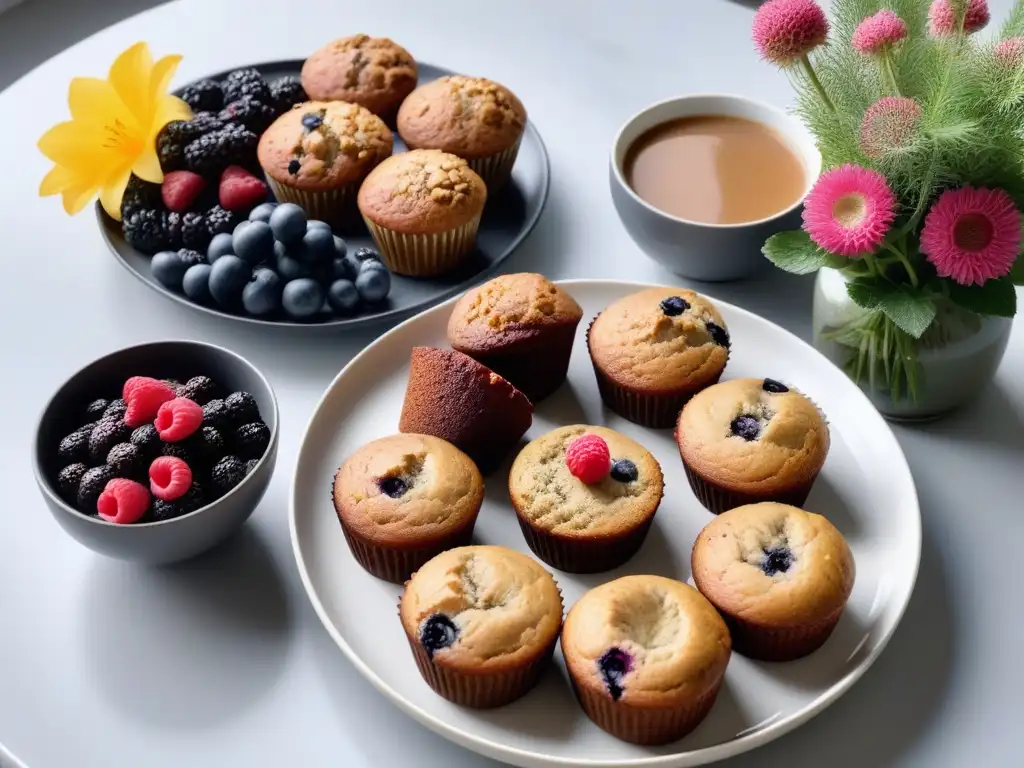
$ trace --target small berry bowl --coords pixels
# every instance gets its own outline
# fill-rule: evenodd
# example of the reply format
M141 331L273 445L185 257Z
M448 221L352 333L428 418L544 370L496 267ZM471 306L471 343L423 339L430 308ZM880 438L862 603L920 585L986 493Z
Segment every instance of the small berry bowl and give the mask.
M33 449L35 479L51 513L65 531L86 547L106 556L153 565L172 563L194 557L226 539L247 520L261 500L273 475L278 449L279 417L276 397L267 379L248 361L225 348L193 341L162 341L124 348L98 359L71 376L47 402L37 425Z

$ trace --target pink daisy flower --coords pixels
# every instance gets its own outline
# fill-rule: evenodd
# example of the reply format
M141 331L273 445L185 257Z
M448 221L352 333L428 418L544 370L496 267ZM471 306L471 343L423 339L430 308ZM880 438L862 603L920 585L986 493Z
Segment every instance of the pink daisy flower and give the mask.
M895 217L897 201L884 176L876 171L859 166L848 164L823 173L804 202L803 227L815 243L829 252L852 258L859 257L878 249Z
M935 267L939 276L951 278L961 285L981 284L1009 273L1020 251L1021 243L1021 229L1020 214L1009 194L1001 189L964 187L944 191L933 204L925 218L920 238L921 251Z
M909 146L917 131L918 124L923 114L922 108L914 99L905 97L884 97L868 108L863 117L860 129L860 147L868 157L876 160L881 159L886 153Z
M770 0L759 7L755 15L752 31L754 41L762 57L780 66L789 66L805 56L815 48L826 42L829 26L823 10L812 0Z
M859 24L852 37L851 43L855 50L864 55L871 55L880 53L906 38L908 34L908 26L894 11L882 10L866 18Z
M959 19L955 10L949 0L934 0L929 9L929 33L935 37L951 36L959 33ZM978 31L985 27L990 21L990 13L986 0L968 0L963 23L963 30L967 35Z
M1024 37L1014 37L999 42L994 48L994 56L999 63L1007 67L1016 67L1024 57Z

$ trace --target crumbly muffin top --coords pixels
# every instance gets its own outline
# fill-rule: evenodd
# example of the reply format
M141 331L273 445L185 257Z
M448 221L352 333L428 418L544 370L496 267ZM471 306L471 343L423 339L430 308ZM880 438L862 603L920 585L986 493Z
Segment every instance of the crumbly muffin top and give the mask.
M731 655L731 639L725 623L706 598L687 584L660 576L632 575L613 580L588 591L570 610L562 634L563 654L578 683L606 693L610 698L635 704L656 703L666 697L697 698L718 684Z
M526 341L543 329L557 326L578 324L582 316L582 309L569 294L540 274L530 273L519 273L499 276L465 293L454 306L448 325L448 339L454 348L468 352L485 352L495 348L504 348L519 341Z
M498 546L468 546L449 550L435 557L417 571L406 585L400 605L400 616L408 634L422 643L437 664L455 669L480 670L525 662L545 651L557 636L561 627L563 607L560 592L552 575L531 558L514 550Z
M823 466L830 444L829 429L819 409L805 396L776 380L747 378L720 382L698 393L683 408L677 421L676 438L683 460L697 472L719 485L741 492L770 492L776 483L787 485L812 478Z
M446 231L468 222L481 213L486 200L486 185L462 158L436 150L413 150L392 156L376 167L369 175L359 190L358 201L362 214L381 226L408 234L425 234Z
M718 515L699 534L692 552L692 572L698 588L714 603L727 612L754 623L776 627L794 626L825 620L844 607L852 591L855 575L855 565L851 551L840 533L825 517L784 504L765 502L735 508Z
M437 437L418 434L397 434L368 442L348 458L336 474L333 491L335 507L340 517L365 538L396 543L441 537L477 512L483 500L484 488L481 474L471 459L456 447Z
M680 288L660 287L641 291L622 298L602 311L594 321L588 333L588 345L593 362L606 375L622 387L667 394L702 386L717 379L728 360L730 340L724 321L710 301L694 292Z
M381 119L362 106L342 101L313 102L298 104L279 117L261 137L258 148L259 161L264 170L276 180L290 185L309 188L326 187L361 179L377 164L392 154L394 136Z
M509 474L509 490L517 511L535 526L566 537L584 537L603 534L610 535L633 528L655 513L663 495L663 475L659 463L643 446L622 434L600 426L573 425L559 428L532 441L516 457ZM567 446L584 434L596 434L608 444L613 465L620 460L627 460L633 468L624 467L625 473L611 472L597 483L587 485L569 471L565 458Z
M484 78L454 75L442 77L418 88L401 104L397 122L399 133L410 147L433 148L451 152L467 158L483 157L508 149L520 140L526 124L526 111L519 99L503 85Z

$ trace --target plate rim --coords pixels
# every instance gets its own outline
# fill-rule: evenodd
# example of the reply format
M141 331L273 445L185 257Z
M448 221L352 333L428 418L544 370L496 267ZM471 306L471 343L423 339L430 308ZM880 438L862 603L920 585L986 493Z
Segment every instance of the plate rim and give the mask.
M520 766L557 766L561 768L678 768L708 764L745 753L771 742L805 724L841 698L873 665L887 646L903 619L917 584L922 546L922 518L916 484L902 447L891 428L860 388L849 382L857 397L877 418L883 432L891 442L903 472L910 482L911 498L917 513L913 518L912 542L915 552L909 587L890 630L878 642L870 654L856 667L835 682L814 701L798 712L780 719L761 729L725 742L685 753L664 754L648 757L606 760L585 758L565 758L504 745L451 725L406 699L379 676L348 644L329 618L313 586L298 540L296 503L298 470L307 450L307 438L315 420L328 397L340 380L374 348L430 312L440 312L456 302L456 296L424 310L398 324L366 346L339 371L318 399L308 419L300 441L290 481L288 522L293 554L306 595L324 628L348 660L381 694L414 720L451 742L492 759L513 760ZM701 291L702 295L717 305L764 323L810 350L845 377L842 371L810 344L785 328L749 310ZM662 284L613 279L571 278L551 281L564 288L611 287L638 290L666 286Z
M524 131L536 143L543 161L538 205L536 211L506 249L490 264L461 283L446 288L428 300L408 307L366 317L340 318L318 323L306 323L278 320L268 320L225 312L213 307L198 304L147 279L124 259L107 233L105 219L109 217L98 200L93 204L96 222L101 239L118 264L136 279L152 290L177 303L188 307L209 317L245 323L258 327L300 329L306 332L324 332L361 329L407 319L431 308L470 288L494 274L518 249L534 229L545 211L549 199L551 178L550 157L542 136L529 116ZM176 95L190 83L207 78L220 78L237 69L250 68L260 69L274 67L286 68L294 63L299 69L304 59L280 59L244 64L191 80L173 91ZM454 70L422 60L418 66L431 68L442 73L453 74Z

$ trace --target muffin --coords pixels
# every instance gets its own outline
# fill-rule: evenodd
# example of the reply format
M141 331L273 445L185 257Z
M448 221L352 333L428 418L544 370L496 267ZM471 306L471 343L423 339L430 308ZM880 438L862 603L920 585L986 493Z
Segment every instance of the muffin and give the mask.
M342 227L357 220L356 196L359 186L372 169L393 153L393 135L382 120L361 106L341 101L324 102L313 101L297 105L279 117L261 136L258 146L258 160L278 201L295 203L303 207L311 218L327 222L334 227Z
M305 61L301 71L301 84L310 99L329 101L337 100L360 104L392 126L400 104L416 87L418 75L416 62L408 51L388 38L372 38L362 33L330 42L315 52Z
M399 134L410 148L438 149L464 158L483 179L492 195L506 182L511 173L526 125L527 117L525 108L516 96L502 85L484 78L454 75L442 77L418 88L403 102L398 112L397 125Z
M461 264L473 249L487 193L484 183L463 159L437 150L414 150L389 157L373 170L359 189L358 207L388 267L397 274L416 277L437 276L451 271Z
M333 503L349 546L358 563L373 575L391 582L402 583L418 568L441 551L469 544L484 495L483 480L477 467L467 455L442 439L422 434L399 434L375 440L361 447L344 462L336 474L333 487Z
M518 699L534 686L549 663L561 628L563 608L560 592L552 576L531 558L508 548L496 546L469 546L443 552L420 568L406 585L398 610L417 666L427 684L439 695L459 705L477 708L497 707Z
M533 409L529 400L506 380L462 353L451 350L416 346L412 351L408 381L399 424L400 432L434 435L448 441L470 456L484 473L496 468L531 426Z
M608 408L629 420L647 427L666 428L673 426L680 409L696 393L719 380L729 357L730 338L724 322L712 303L692 291L679 288L662 287L644 290L624 297L602 311L588 329L587 342L602 400Z
M854 557L842 535L825 517L788 505L766 502L731 509L712 520L699 534L692 551L691 568L696 588L714 605L729 626L736 651L753 659L785 661L803 657L819 648L828 639L843 612L853 588L855 573Z
M569 612L561 637L561 646L572 686L585 713L600 728L625 741L643 745L659 745L678 740L694 729L713 707L732 652L728 628L710 603L688 584L659 576L633 575L608 582L585 593Z
M577 327L582 317L582 309L570 295L538 273L520 273L500 276L468 291L455 305L449 320L447 334L451 347L477 360L508 380L535 404L556 390L565 379Z
M817 406L806 397L776 380L747 378L726 381L704 390L690 401L679 415L675 436L686 474L693 491L707 509L716 514L731 508L762 501L773 501L800 506L804 503L825 461L830 445L829 428Z
M527 544L540 559L560 570L577 573L601 572L617 567L633 556L643 543L662 498L664 487L662 471L656 459L642 446L626 436L604 427L575 425L559 428L532 441L516 457L509 475L510 497Z

